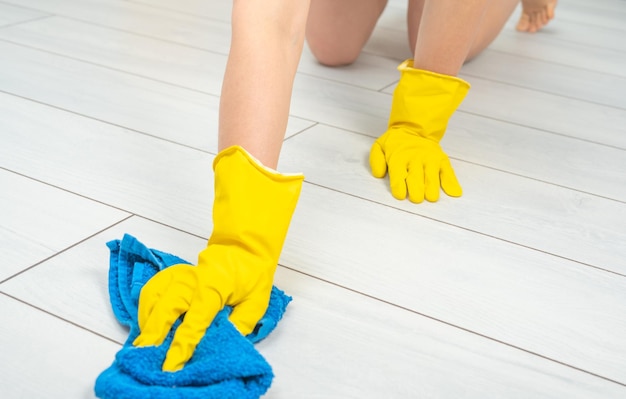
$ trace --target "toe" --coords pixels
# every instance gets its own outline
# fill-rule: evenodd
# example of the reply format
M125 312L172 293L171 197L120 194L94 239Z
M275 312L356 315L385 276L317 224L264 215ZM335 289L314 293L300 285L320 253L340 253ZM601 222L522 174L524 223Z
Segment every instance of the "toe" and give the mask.
M517 25L516 29L523 32L528 30L529 26L529 18L528 14L524 13L523 13Z

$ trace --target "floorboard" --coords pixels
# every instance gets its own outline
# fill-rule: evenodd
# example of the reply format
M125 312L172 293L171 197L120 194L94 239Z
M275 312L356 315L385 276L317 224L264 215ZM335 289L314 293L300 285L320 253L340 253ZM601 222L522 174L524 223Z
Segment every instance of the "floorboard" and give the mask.
M367 397L421 397L425 396L498 398L530 395L534 397L557 398L563 397L584 398L595 395L616 397L625 391L618 385L557 363L436 321L374 299L307 276L280 266L275 283L295 298L277 330L258 347L274 367L277 378L267 398L286 398L296 396L306 398L330 397L359 398L367 391ZM107 248L102 244L131 230L148 245L167 251L176 246L178 256L192 256L203 240L143 219L134 217L82 243L71 252L65 253L39 266L27 275L21 276L4 285L3 291L44 311L56 315L57 320L39 311L36 315L55 330L46 335L30 333L35 345L28 350L34 351L43 337L54 338L57 331L76 330L74 324L82 325L84 338L72 341L72 348L81 347L83 340L104 337L114 342L124 342L127 332L113 319L106 296ZM50 385L54 394L89 389L86 381L75 382L67 375L55 373L56 383L43 381L35 387L24 388L26 392L37 392L37 387ZM96 363L111 356L117 347L109 342L91 362ZM64 277L69 288L54 295L51 290ZM36 311L7 298L11 306L27 307L27 315ZM31 358L47 360L35 352ZM76 298L89 298L81 302ZM76 303L72 308L66 303Z
M97 232L124 219L130 214L61 190L0 168L0 186L4 187L0 200L0 219L2 223L0 230L4 260L0 273L0 282L66 249Z
M555 20L536 35L515 32L519 8L487 51L463 67L460 76L473 84L469 94L450 122L442 146L450 156L465 193L459 199L443 195L437 203L416 204L391 198L387 179L371 178L367 157L372 142L386 129L392 92L399 77L396 65L411 55L406 39L406 0L391 0L363 53L353 65L334 69L321 66L306 46L296 76L289 122L278 170L305 173L305 183L274 282L295 298L276 332L257 347L274 367L276 378L267 398L555 398L614 399L626 397L626 99L625 0L559 0ZM7 262L0 269L0 307L14 322L0 326L4 365L0 367L2 398L93 398L93 380L112 360L128 333L113 317L107 293L108 251L105 243L129 232L151 246L193 261L211 233L212 162L217 151L218 107L230 40L231 1L193 0L0 0L0 248Z
M480 165L482 155L487 155L489 151L461 157L470 161L453 161L464 189L463 204L444 195L437 204L424 203L417 206L407 201L397 201L390 196L387 179L372 180L366 165L367 161L365 155L371 145L371 138L319 125L287 141L281 165L287 171L302 171L309 182L381 204L457 226L489 236L496 237L528 247L626 275L626 246L620 244L626 241L626 210L625 203L555 184L568 180L574 185L578 176L575 172L567 179L567 163L554 164L554 168L546 168L542 176L539 169L532 173L524 166L535 164L531 162L514 163L510 160L523 159L523 152L504 154L500 164ZM452 156L456 157L458 151L470 146L472 135L450 145ZM599 179L603 176L603 168L593 168ZM550 159L543 159L544 164L550 164ZM474 131L485 131L477 127Z

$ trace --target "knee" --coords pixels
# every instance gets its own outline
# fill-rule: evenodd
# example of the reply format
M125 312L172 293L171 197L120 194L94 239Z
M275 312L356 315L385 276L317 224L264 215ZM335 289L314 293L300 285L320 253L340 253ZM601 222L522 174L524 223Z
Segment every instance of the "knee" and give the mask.
M352 48L351 46L343 44L335 40L321 37L307 33L307 43L314 56L320 64L331 67L336 67L350 65L357 59L360 53L360 48Z

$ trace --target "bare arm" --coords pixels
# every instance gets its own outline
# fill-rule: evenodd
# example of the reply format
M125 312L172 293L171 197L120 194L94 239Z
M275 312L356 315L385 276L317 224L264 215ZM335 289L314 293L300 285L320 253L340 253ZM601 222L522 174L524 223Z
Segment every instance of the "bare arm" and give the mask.
M481 21L491 0L426 0L424 3L414 52L415 68L427 70L447 75L456 76L467 57L473 42L479 30Z
M301 55L310 0L234 0L232 20L232 43L223 84L220 108L219 147L220 151L232 145L240 145L268 167L276 168L280 151L286 128L294 77Z

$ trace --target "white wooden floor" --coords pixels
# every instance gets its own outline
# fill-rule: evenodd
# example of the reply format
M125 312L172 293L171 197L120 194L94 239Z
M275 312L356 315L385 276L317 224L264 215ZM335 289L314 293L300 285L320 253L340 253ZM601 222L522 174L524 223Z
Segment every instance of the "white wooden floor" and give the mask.
M295 298L277 331L258 347L275 369L276 379L266 398L626 398L626 0L560 0L556 20L536 36L514 32L516 14L493 45L461 72L474 86L450 124L444 143L464 188L464 197L417 205L392 199L385 181L370 177L366 159L372 140L384 131L392 90L398 78L395 66L409 55L405 37L403 0L391 1L366 51L354 66L338 69L320 67L306 50L297 76L288 131L279 168L283 172L305 172L306 181L275 282ZM2 398L91 398L94 380L112 361L127 334L111 314L107 291L108 252L104 242L130 232L150 246L193 260L211 231L212 160L215 155L218 100L229 43L229 0L0 0L0 248L3 259L0 269L0 390Z

